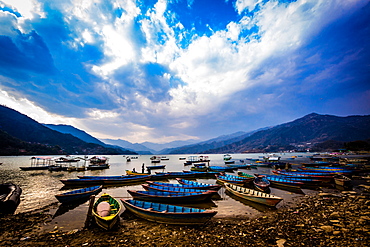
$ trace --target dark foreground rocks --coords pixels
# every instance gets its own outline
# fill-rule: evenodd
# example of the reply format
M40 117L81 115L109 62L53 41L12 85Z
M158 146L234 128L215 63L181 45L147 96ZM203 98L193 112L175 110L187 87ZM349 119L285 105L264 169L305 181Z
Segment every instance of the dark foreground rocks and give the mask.
M94 226L88 229L63 232L56 228L51 232L45 233L40 230L43 224L50 221L51 216L41 211L0 218L0 246L7 246L347 246L369 246L370 226L370 196L366 193L351 192L325 193L303 197L294 207L281 209L253 219L222 219L214 218L205 225L196 227L174 226L152 223L123 213L120 224L114 231L105 232Z

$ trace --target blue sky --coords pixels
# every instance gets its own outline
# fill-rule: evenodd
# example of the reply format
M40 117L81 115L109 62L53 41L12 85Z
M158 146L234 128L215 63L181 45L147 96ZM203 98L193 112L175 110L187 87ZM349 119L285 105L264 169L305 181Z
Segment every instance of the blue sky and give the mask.
M0 102L43 123L70 124L99 138L123 139L134 143L148 141L160 143L192 139L204 140L238 131L249 131L290 121L313 112L341 116L370 114L370 0L307 0L303 1L229 0L153 0L149 1L111 0L0 0Z

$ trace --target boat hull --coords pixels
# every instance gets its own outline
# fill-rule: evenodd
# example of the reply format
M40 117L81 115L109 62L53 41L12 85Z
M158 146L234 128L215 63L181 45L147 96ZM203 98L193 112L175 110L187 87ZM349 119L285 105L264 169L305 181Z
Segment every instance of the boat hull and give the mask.
M16 210L20 202L20 196L22 192L22 189L17 185L11 183L7 183L5 184L0 184L0 214L13 214Z
M233 194L234 195L247 200L266 205L271 207L275 207L279 202L283 200L284 199L273 195L250 189L226 183L225 186L226 190Z
M94 187L90 187L82 189L76 190L69 192L61 194L55 195L55 196L59 202L63 203L67 203L88 198L92 195L98 194L102 189L102 186L92 186Z
M114 228L117 224L119 221L119 214L121 207L119 201L107 194L103 194L94 204L93 209L93 214L96 224L105 230L110 230ZM108 216L103 217L98 214L97 209L98 204L103 201L107 201L111 206L111 209L110 209L112 213Z
M213 194L209 192L189 193L164 192L156 191L140 191L128 190L128 193L136 200L148 201L162 203L175 203L173 204L182 203L192 203L205 201L210 200Z
M203 224L209 221L217 212L215 211L197 209L171 205L132 200L121 200L126 209L137 216L144 219L155 222L160 223L179 225L198 225ZM191 212L185 212L190 209ZM149 209L152 208L152 210Z

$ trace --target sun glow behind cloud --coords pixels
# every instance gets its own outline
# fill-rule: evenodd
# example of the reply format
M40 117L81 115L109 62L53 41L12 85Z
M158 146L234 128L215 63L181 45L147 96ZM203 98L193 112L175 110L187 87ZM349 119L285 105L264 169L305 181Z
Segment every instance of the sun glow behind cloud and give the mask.
M31 102L18 107L30 110L29 104L44 106L51 116L66 116L66 121L73 115L75 126L94 133L97 137L115 137L135 142L160 140L193 139L200 135L210 137L228 132L252 129L272 124L267 121L261 126L257 116L261 111L270 115L278 121L291 120L291 113L297 117L318 110L326 111L325 102L315 104L316 108L305 106L299 111L290 105L292 100L302 105L311 100L309 95L322 83L333 79L361 56L361 52L352 52L341 62L330 64L334 58L325 58L325 49L311 45L328 26L355 13L367 4L366 0L336 1L313 0L291 1L275 1L243 0L219 2L207 1L100 1L41 1L27 1L21 6L19 1L3 1L7 6L11 6L23 16L18 18L6 11L0 12L0 20L9 21L19 33L0 27L1 34L11 38L15 47L27 57L25 37L34 30L33 37L53 63L55 69L47 75L31 66L20 64L23 77L15 82L7 79L9 71L3 72L2 88L17 88L17 94ZM226 111L229 118L244 118L250 121L236 121L233 128L223 116ZM16 104L18 100L11 89L4 97ZM201 16L201 10L207 6L215 8ZM276 114L276 109L284 108L286 117ZM214 122L212 130L203 122ZM321 68L324 59L328 66ZM104 120L104 124L92 123ZM305 97L294 96L297 92ZM60 109L61 103L67 107ZM313 70L306 70L310 65Z

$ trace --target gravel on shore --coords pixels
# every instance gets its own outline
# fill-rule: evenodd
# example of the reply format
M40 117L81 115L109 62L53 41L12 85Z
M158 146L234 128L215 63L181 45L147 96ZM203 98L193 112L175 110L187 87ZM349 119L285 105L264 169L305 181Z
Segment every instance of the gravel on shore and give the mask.
M125 212L121 215L121 219L117 228L111 231L103 231L95 225L87 229L66 232L56 226L54 230L49 232L42 231L42 226L50 221L52 216L48 212L47 207L36 211L8 216L0 218L0 246L7 246L280 246L369 246L370 226L370 194L364 191L336 191L328 193L324 191L314 195L307 195L301 198L294 206L267 213L257 218L243 219L222 219L215 217L204 225L195 227L160 224L137 218Z

